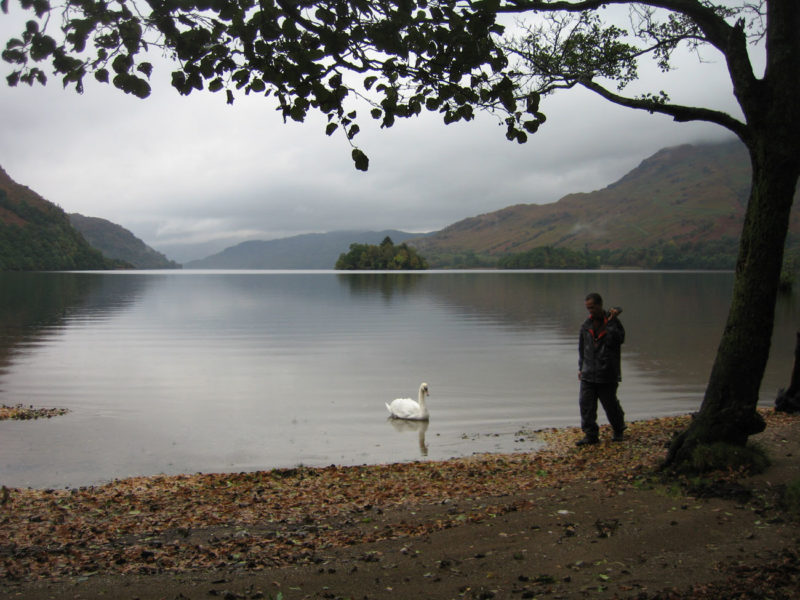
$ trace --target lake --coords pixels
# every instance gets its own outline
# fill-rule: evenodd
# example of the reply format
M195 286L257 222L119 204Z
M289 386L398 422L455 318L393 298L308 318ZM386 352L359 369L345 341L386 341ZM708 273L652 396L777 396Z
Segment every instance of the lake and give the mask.
M187 271L0 274L0 403L69 408L67 415L50 419L0 422L0 484L18 487L77 487L135 475L255 470L302 465L355 464L441 459L481 452L531 451L539 446L534 430L578 425L577 331L586 314L582 301L588 291L600 291L607 306L621 305L628 339L623 348L623 378L619 396L629 421L698 410L727 312L733 277L729 272L499 272L344 273L329 271ZM796 291L779 299L771 357L761 391L760 404L772 405L778 388L789 386L800 304ZM430 424L389 421L385 403L396 397L415 397L422 381L430 384Z

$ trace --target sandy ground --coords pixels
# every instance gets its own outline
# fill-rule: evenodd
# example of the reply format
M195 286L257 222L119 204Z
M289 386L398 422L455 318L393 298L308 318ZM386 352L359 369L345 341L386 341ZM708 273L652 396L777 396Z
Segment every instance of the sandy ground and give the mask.
M667 441L687 420L659 420L631 424L627 441L618 445L606 440L592 448L575 449L576 429L549 433L549 449L540 456L491 456L432 464L292 471L248 475L125 481L73 492L12 490L0 510L0 598L278 599L483 598L797 598L800 587L800 515L785 511L780 500L786 483L800 480L800 418L769 415L768 430L752 439L767 450L773 464L763 475L712 477L694 487L660 480L654 473ZM185 496L193 501L172 509ZM266 507L255 511L257 496Z

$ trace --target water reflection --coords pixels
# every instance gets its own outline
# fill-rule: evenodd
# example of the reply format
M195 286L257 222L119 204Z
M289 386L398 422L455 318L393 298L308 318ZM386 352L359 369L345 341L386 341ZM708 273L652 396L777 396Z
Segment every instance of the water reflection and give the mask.
M604 297L606 306L619 305L625 309L622 319L628 332L623 360L639 372L656 379L659 385L672 387L679 393L700 395L708 379L727 315L734 276L728 272L635 272L603 271L537 272L467 271L420 274L371 274L364 277L342 277L355 294L379 289L383 298L391 298L397 285L399 293L410 291L419 296L427 296L468 320L506 326L531 335L546 343L556 343L560 340L577 340L577 331L585 315L583 300L589 291L599 291ZM783 380L789 377L795 332L800 326L800 295L796 291L778 296L771 354L762 386L762 403L770 403Z
M0 374L6 372L14 357L27 349L44 343L54 335L68 322L76 322L88 318L106 318L116 311L132 305L140 298L147 283L145 279L107 277L100 274L0 272Z
M424 457L428 456L428 446L425 439L425 435L429 426L429 421L413 421L391 418L391 417L387 419L395 430L400 433L412 432L416 431L418 434L417 438L420 456Z
M593 272L488 272L477 278L472 272L442 274L418 281L419 293L428 293L450 309L457 310L462 317L504 324L544 339L556 337L577 340L577 330L585 317L584 298L589 291L600 291L607 306L619 305L626 309L622 318L628 334L625 350L626 358L644 371L663 378L702 384L707 377L724 324L732 286L732 273L618 272ZM781 308L775 331L782 331L791 315L797 315L796 309ZM778 305L792 304L790 298L782 298Z
M427 274L423 272L343 272L337 272L337 278L340 283L346 286L353 295L360 296L367 296L378 293L386 300L390 300L394 297L409 294L425 279Z

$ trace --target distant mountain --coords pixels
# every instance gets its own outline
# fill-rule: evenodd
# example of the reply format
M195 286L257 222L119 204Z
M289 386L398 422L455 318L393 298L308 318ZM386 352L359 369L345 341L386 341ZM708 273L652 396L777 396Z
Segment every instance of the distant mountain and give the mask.
M520 204L460 221L426 237L409 241L437 267L436 257L449 257L465 253L494 257L525 252L544 246L582 251L615 250L627 248L648 248L672 244L677 247L727 240L732 248L740 235L749 190L751 169L746 149L737 139L729 142L705 145L684 145L660 150L616 182L603 189L589 193L574 193L548 205ZM796 201L790 231L795 235L800 234L800 214Z
M100 251L93 248L71 224L65 212L30 189L13 181L4 170L0 167L0 271L19 270L86 270L120 268L128 265L122 262L105 258Z
M179 264L170 260L161 253L148 246L131 232L121 226L101 218L84 216L77 213L70 213L69 218L71 223L93 247L98 249L107 257L125 261L139 269L171 269L180 268Z
M183 267L189 269L332 269L340 255L347 252L351 243L378 244L388 236L397 244L420 235L394 230L379 231L339 231L327 233L306 234L266 241L248 241L226 249L219 253L203 259L188 262Z

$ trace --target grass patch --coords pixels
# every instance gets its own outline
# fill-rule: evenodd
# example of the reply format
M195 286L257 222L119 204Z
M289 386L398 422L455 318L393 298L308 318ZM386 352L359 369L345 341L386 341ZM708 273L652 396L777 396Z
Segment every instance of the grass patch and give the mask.
M800 479L795 479L786 485L781 497L781 505L787 512L795 516L800 516Z
M749 444L744 447L721 442L708 445L698 445L693 451L690 469L696 473L707 473L713 471L722 471L727 470L744 471L750 474L763 473L770 466L770 460L763 448L755 444Z

